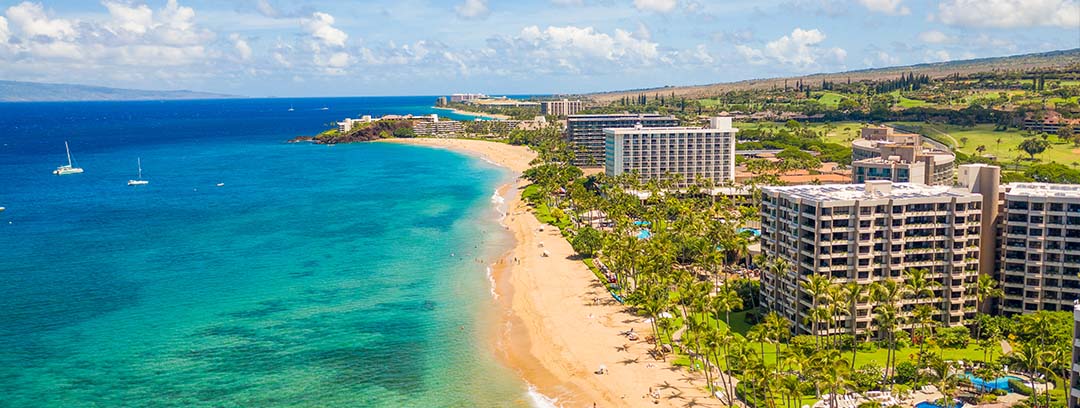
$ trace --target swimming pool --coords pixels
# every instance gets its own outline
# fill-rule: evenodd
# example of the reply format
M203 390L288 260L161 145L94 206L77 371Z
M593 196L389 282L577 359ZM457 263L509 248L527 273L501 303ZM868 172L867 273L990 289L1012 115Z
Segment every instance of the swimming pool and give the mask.
M1022 382L1026 381L1021 378L1013 376L1007 376L988 381L977 377L970 373L965 373L965 375L972 383L976 390L983 391L1002 390L1008 392L1013 392L1009 384L1009 380L1017 380Z
M739 234L746 232L750 233L754 238L760 237L761 233L759 229L751 228L739 228L735 231Z
M915 408L944 408L939 405L928 401L924 401L919 403L915 405ZM948 408L963 408L964 404L960 401L957 401L953 404Z

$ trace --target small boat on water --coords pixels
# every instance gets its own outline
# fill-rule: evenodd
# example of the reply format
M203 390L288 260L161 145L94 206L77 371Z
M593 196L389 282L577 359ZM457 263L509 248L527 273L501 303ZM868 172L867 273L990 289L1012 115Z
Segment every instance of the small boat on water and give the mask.
M67 141L65 141L65 148L67 153L68 163L67 165L60 166L55 170L54 170L53 174L58 175L63 175L83 173L83 168L75 167L70 153L70 149Z
M326 110L329 110L329 108L327 107L323 107L319 109L324 111Z
M290 112L293 112L295 110L293 106L289 106L291 107L287 110Z
M224 183L217 183L216 186L218 187L222 187L226 184Z
M0 207L0 212L1 212L5 211L5 207Z
M128 181L127 185L129 186L146 185L150 183L146 180L142 180L141 169L141 158L137 158L138 166L138 175L137 179Z

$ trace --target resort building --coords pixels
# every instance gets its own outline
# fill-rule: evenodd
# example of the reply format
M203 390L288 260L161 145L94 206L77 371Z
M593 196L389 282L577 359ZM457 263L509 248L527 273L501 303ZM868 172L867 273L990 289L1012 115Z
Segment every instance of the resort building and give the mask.
M480 106L501 107L530 107L539 106L540 104L536 102L514 99L503 96L499 97L488 97L468 100L463 102L468 104Z
M637 174L643 182L649 180L676 181L675 187L682 187L692 184L698 179L711 180L717 184L735 181L735 135L738 130L732 126L731 118L717 117L711 119L708 127L657 127L647 128L640 125L629 128L607 128L603 130L605 138L605 172L609 177L630 173Z
M937 283L932 296L901 300L900 317L905 321L917 304L925 304L934 307L934 319L946 326L970 323L975 317L975 298L966 287L976 281L981 266L993 267L995 251L981 249L986 228L993 229L992 220L988 220L983 191L993 184L996 167L986 166L990 169L965 168L960 187L934 186L917 183L894 183L890 181L870 181L864 184L764 187L761 208L761 249L766 258L783 260L789 266L785 272L776 275L766 267L762 276L762 291L765 306L788 318L798 334L816 334L849 333L853 322L857 333L871 333L877 330L871 311L871 302L858 303L853 321L845 316L829 323L813 324L809 318L815 303L813 296L800 283L815 275L827 277L833 283L855 282L862 285L889 280L903 281L908 269L927 269L930 279Z
M852 142L852 183L863 183L867 181L882 180L897 182L912 182L933 185L953 185L954 173L955 155L946 148L928 147L924 145L924 141L920 135L908 133L896 133L892 127L869 127L862 129L862 137Z
M442 107L447 105L447 98L443 96L442 97L438 97L436 101L436 106L438 107Z
M600 167L605 165L605 141L604 128L631 128L639 125L646 128L678 126L678 120L672 116L663 116L656 114L605 114L603 115L570 115L567 119L566 137L575 149L574 165L582 167Z
M439 120L437 116L432 120L418 121L414 122L413 127L415 134L422 136L453 136L463 132L464 128L461 122L450 120Z
M1035 132L1040 132L1054 134L1059 134L1062 129L1070 129L1073 134L1080 131L1080 118L1076 119L1069 119L1065 118L1057 111L1050 110L1040 113L1028 113L1025 117L1023 123L1023 129Z
M487 95L478 93L457 93L450 96L450 102L454 102L461 103L467 102L479 99L487 98Z
M563 99L559 101L544 101L540 103L542 115L550 115L563 117L576 114L584 109L584 103L579 100L572 100Z
M353 129L353 127L359 124L373 122L374 120L371 115L365 115L358 119L346 118L342 121L336 123L337 127L339 133L344 133L348 132Z
M1054 311L1068 311L1080 296L1080 227L1080 185L1033 183L1014 183L1001 186L1005 196L1002 207L1001 252L999 277L1004 294L999 304L999 312L1009 315L1045 310Z

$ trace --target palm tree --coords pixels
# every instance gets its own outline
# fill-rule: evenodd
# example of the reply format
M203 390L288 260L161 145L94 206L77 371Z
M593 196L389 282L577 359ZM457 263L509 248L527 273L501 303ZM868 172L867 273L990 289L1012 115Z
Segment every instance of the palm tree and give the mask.
M718 316L722 313L724 317L724 321L730 328L730 313L735 310L739 310L744 307L742 299L734 289L730 289L726 284L718 289L716 296L712 300L713 309Z
M857 313L857 306L862 303L866 302L869 298L870 286L860 284L856 282L850 282L842 287L844 298L847 302L849 319L849 326L850 332L854 340L854 346L852 349L851 369L854 370L858 345L858 340L856 327Z
M799 282L802 288L812 299L812 309L816 311L819 307L819 302L825 295L829 289L830 279L822 275L809 275L806 280ZM819 336L817 319L812 319L812 335ZM796 302L798 302L798 296L796 296Z
M1032 341L1025 341L1010 354L1013 360L1024 370L1033 375L1046 372L1044 363L1047 356L1046 352L1041 346ZM1034 406L1039 406L1039 396L1038 389L1033 382L1032 387Z
M875 310L875 320L878 326L879 334L879 339L887 339L888 345L886 367L886 378L890 380L893 374L896 361L896 344L894 332L900 326L900 303L907 295L907 287L891 278L883 281L874 283L871 289L872 297L876 303Z
M784 258L774 257L769 264L767 270L773 277L773 287L770 288L771 298L778 304L769 305L769 308L775 310L779 308L779 295L783 292L782 285L783 280L786 279L790 265ZM795 321L796 317L788 315L791 321Z
M984 302L990 298L1002 297L1003 291L997 287L997 281L990 276L985 274L980 274L974 286L976 299L976 304L975 308L977 313L983 312ZM980 338L981 336L982 325L979 323L976 333L976 338Z
M953 366L938 358L933 358L927 365L927 379L934 384L943 395L943 401L937 405L945 408L952 408L955 394L959 384L959 379L954 373Z
M934 296L934 288L941 285L937 282L929 278L930 270L919 268L911 268L905 273L904 284L910 297L914 298L916 306L921 304L923 299ZM911 333L914 340L915 338L915 330L913 325ZM943 321L947 321L947 311L942 316Z

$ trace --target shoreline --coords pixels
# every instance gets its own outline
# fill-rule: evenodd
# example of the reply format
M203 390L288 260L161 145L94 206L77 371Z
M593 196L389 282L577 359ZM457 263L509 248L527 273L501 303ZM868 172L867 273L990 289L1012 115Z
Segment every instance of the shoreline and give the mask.
M470 116L476 118L485 118L491 120L507 120L512 119L506 115L496 114L465 111L453 108L439 107L433 106L432 109L440 110L445 111L449 111L455 114L465 116Z
M703 376L672 365L669 361L654 360L647 352L653 347L643 340L652 329L646 319L630 314L624 307L613 300L601 283L576 254L557 228L540 223L520 196L520 190L529 182L519 177L536 155L527 147L477 140L418 138L414 139L387 139L383 141L446 149L473 156L510 170L514 175L514 180L497 188L504 200L506 211L501 223L514 238L513 247L497 261L489 262L497 296L493 296L499 313L498 327L492 328L490 342L499 359L522 377L529 387L529 397L550 399L547 404L565 407L641 407L724 406L709 396ZM637 342L631 342L618 333L631 329L644 335ZM660 398L655 401L647 395L651 389L660 393ZM602 364L609 372L601 376L594 373Z

